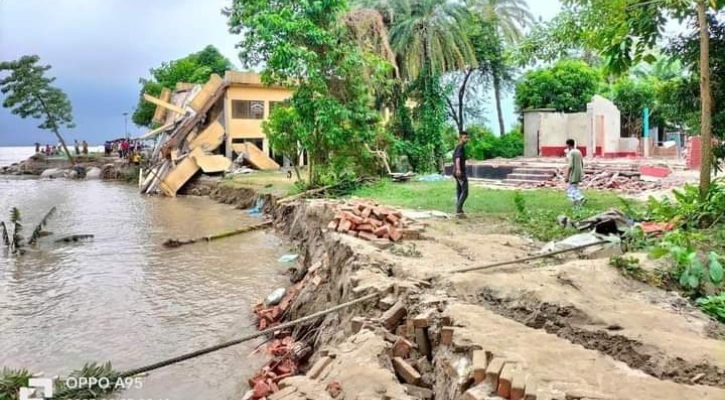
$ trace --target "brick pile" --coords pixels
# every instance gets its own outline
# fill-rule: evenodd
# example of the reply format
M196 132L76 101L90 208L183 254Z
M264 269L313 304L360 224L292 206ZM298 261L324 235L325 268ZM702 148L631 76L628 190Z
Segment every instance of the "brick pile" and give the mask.
M585 174L580 185L580 189L613 190L621 193L630 194L635 194L649 190L660 190L678 186L678 182L661 180L653 181L646 181L641 179L640 175L628 173L626 174L614 171L600 171L590 174ZM554 179L536 184L531 185L531 187L552 188L564 189L567 185L562 175L558 175Z
M337 212L333 220L329 222L327 229L361 238L381 247L389 246L391 242L399 242L404 239L418 239L423 231L423 227L415 224L411 221L403 217L402 212L388 207L382 206L375 202L362 200L354 200L337 206Z

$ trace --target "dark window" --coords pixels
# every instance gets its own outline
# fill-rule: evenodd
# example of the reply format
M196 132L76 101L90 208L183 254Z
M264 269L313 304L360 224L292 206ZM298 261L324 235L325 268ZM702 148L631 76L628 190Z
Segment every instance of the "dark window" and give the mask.
M234 138L231 143L236 144L251 143L253 144L261 150L263 150L264 140L263 138Z
M246 100L232 100L232 118L237 119L253 119L260 120L264 118L264 101Z

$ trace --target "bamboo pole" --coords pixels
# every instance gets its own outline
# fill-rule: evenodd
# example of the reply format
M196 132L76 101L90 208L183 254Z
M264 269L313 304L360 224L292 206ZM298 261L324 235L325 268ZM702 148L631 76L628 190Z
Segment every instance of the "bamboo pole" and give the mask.
M223 232L218 234L190 239L185 240L173 239L168 239L163 243L165 247L173 248L195 243L201 241L206 241L208 242L236 235L261 229L272 225L273 221L270 220L254 225L227 232Z

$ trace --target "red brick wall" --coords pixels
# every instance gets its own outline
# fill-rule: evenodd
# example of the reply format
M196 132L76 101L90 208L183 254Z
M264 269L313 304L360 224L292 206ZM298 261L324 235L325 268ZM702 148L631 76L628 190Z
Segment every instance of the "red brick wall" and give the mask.
M565 157L565 152L566 146L542 146L540 149L540 155L543 157ZM587 152L587 146L580 146L576 148L578 148L581 152L582 156L586 156Z

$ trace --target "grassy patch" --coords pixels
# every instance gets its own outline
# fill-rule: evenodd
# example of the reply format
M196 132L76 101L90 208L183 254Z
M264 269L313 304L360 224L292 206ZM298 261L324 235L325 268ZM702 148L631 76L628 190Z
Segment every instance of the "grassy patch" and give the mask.
M294 194L299 192L299 188L295 184L296 180L294 175L292 179L288 179L286 172L276 171L258 171L250 174L229 176L222 180L222 184L234 187L252 189L262 194L269 194L282 197Z
M521 191L483 188L470 184L469 189L469 196L464 208L469 216L508 220L519 231L541 240L557 239L575 233L560 226L557 221L557 215L566 215L574 219L580 219L614 207L623 208L622 200L612 192L585 191L588 201L583 208L574 208L567 198L563 190L542 189ZM410 209L433 210L451 213L455 211L455 185L452 181L395 183L386 180L360 188L354 192L355 196L374 199L381 203ZM518 193L523 202L518 207L515 199ZM521 210L522 204L525 210Z

